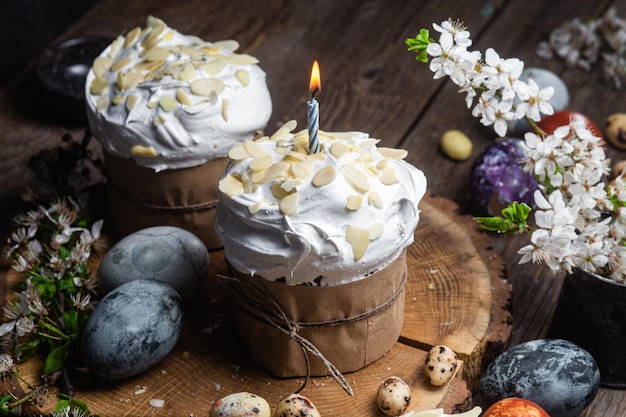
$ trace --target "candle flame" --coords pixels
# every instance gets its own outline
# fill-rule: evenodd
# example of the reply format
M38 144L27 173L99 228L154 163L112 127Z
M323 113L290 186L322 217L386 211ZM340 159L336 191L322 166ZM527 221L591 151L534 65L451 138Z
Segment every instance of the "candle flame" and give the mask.
M309 86L309 90L314 98L315 94L321 91L321 81L319 65L317 60L315 60L312 67L310 82Z

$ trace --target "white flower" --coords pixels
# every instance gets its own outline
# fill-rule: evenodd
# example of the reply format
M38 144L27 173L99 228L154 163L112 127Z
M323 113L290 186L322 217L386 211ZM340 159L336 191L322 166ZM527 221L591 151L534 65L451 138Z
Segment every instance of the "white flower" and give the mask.
M442 33L449 33L453 38L455 43L462 47L467 48L471 46L472 42L470 38L470 34L466 27L460 22L458 20L454 23L451 19L444 21L440 24L442 25L433 24L433 28L438 32Z
M14 362L12 358L9 354L5 353L0 353L0 374L3 376L10 372L14 371Z
M527 117L534 121L541 121L541 113L548 115L554 114L553 108L549 101L552 97L554 93L554 87L547 87L541 90L534 80L530 79L527 84L517 79L513 86L522 102L516 106L516 118L520 118Z

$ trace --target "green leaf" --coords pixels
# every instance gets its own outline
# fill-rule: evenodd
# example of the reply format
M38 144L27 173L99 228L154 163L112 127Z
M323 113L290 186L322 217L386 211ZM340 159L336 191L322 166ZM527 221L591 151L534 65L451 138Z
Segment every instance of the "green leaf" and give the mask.
M50 374L56 371L62 367L68 355L68 344L64 344L55 348L51 352L46 358L44 366L44 371L46 374Z
M429 31L426 29L421 29L418 35L414 38L409 38L404 42L409 46L408 51L413 51L417 53L416 60L423 62L428 62L428 56L426 50L429 44L434 42L434 39L429 37Z
M70 310L63 313L63 318L65 327L64 329L66 334L78 333L78 312L75 310Z
M478 222L481 227L486 230L494 232L505 232L508 228L509 222L502 218L493 216L495 217L477 217L473 219Z

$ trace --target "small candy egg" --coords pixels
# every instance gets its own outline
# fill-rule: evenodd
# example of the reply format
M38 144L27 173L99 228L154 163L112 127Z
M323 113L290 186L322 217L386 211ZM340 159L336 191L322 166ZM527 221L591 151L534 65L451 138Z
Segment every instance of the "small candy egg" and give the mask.
M321 417L320 413L311 400L306 397L299 394L291 394L281 399L276 407L273 417L289 417L293 416L304 417Z
M383 381L379 387L377 395L377 403L382 412L390 416L399 416L405 412L409 405L411 400L411 388L402 379L392 376Z
M459 161L464 161L471 155L473 148L473 144L466 134L458 130L452 129L443 133L441 140L441 148L445 155L454 160Z
M428 378L430 383L435 386L441 386L448 382L454 374L458 366L458 358L455 352L447 346L439 345L431 348L425 360L424 369L425 374Z
M158 226L140 230L127 236L114 245L104 256L99 266L98 272L101 282L100 288L105 294L122 284L137 279L153 279L164 282L172 286L181 296L185 300L198 293L207 275L209 264L209 256L208 251L202 241L190 232L180 228L168 226Z
M226 396L221 399L214 402L209 412L209 417L271 417L271 411L269 405L265 399L250 392L238 392Z
M616 113L609 116L606 121L605 126L605 132L607 141L617 148L621 150L626 150L626 113Z

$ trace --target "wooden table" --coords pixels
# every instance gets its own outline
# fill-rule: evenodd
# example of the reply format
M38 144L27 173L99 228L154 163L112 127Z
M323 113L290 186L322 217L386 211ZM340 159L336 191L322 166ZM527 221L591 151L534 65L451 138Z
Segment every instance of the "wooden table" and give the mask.
M426 172L430 194L452 200L466 213L470 207L470 192L467 179L474 159L495 137L466 111L463 99L450 82L434 81L426 65L416 62L404 44L405 38L413 36L422 28L451 17L463 20L472 33L475 48L482 50L492 46L503 56L515 56L524 60L527 66L541 66L560 74L569 88L571 108L586 114L602 126L608 114L626 111L622 91L616 91L603 81L599 71L566 70L559 61L544 61L535 54L536 43L545 33L572 18L594 16L614 4L620 16L626 16L626 3L617 0L585 1L470 1L442 0L435 2L371 0L268 1L261 4L253 0L228 1L224 0L183 2L100 0L58 35L58 40L85 35L115 36L124 30L143 24L147 15L160 17L177 30L211 40L234 38L240 42L243 51L257 56L267 73L274 106L269 128L273 130L282 121L295 118L302 127L305 123L304 103L308 98L307 86L311 62L319 59L322 71L323 91L318 97L321 103L321 125L324 130L359 130L381 139L384 145L409 149L408 160ZM39 93L33 81L33 60L0 89L0 226L6 231L9 216L15 208L18 194L34 181L34 177L26 168L28 159L40 150L55 146L66 131L79 139L84 127L63 121L38 99ZM493 248L503 259L513 288L512 302L513 328L509 340L511 345L545 336L561 285L560 278L553 278L542 268L518 265L516 252L521 240L491 237ZM439 137L449 128L461 129L473 139L473 156L465 162L455 162L445 157L438 148ZM582 416L624 417L626 398L624 391L601 389L594 401ZM615 161L626 156L609 147L609 154ZM24 29L16 19L14 33L16 40ZM31 56L37 51L33 45Z

